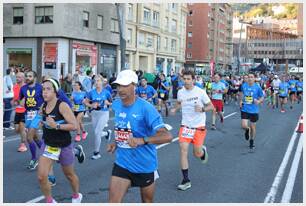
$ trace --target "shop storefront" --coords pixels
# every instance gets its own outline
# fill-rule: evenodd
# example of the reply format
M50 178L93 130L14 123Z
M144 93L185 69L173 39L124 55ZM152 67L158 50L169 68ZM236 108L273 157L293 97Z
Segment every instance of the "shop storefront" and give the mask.
M100 58L99 56L100 64L98 70L99 74L101 72L106 75L109 79L111 77L112 73L116 73L117 69L116 64L117 66L117 52L116 48L118 47L110 45L102 44L100 48Z
M73 60L74 58L73 64L75 69L73 72L79 71L84 72L85 72L89 69L92 69L96 74L97 64L97 47L93 44L88 43L83 43L74 41L72 45L73 53Z
M30 48L10 48L6 50L6 51L8 55L8 64L11 68L11 66L24 67L32 68L32 49Z

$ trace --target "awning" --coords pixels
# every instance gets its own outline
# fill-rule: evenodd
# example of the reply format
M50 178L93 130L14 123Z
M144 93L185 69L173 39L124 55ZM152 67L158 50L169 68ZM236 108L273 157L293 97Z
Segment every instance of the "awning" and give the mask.
M26 48L8 48L7 51L7 53L11 54L9 53L27 54L31 54L32 53L32 49Z

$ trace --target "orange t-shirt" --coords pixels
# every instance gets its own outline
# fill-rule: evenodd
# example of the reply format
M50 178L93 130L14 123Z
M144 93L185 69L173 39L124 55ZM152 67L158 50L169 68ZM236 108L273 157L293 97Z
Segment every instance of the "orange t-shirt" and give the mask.
M14 101L18 101L20 92L20 88L21 88L17 83L13 86L14 98L13 97ZM17 106L15 110L16 113L23 113L27 110L25 108L21 106Z

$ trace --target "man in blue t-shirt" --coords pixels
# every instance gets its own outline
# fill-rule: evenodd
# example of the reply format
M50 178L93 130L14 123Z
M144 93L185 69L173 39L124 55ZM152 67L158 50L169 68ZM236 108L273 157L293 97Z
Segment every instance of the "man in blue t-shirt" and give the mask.
M140 97L146 100L152 104L153 104L153 99L157 97L157 93L155 89L152 86L148 85L147 84L147 80L145 78L141 78L140 83L141 83L140 86L138 86L136 90L136 94Z
M292 75L290 80L288 81L289 87L289 94L290 100L291 106L290 104L290 109L293 109L293 104L294 104L296 100L296 96L297 90L296 85L298 81L297 81L295 76L293 75Z
M286 77L284 74L281 78L281 83L279 85L279 100L281 107L281 112L284 113L285 111L284 106L287 102L287 100L289 89L289 85L286 81Z
M155 181L158 177L157 167L157 153L156 144L163 144L171 141L172 136L167 130L160 115L156 110L153 105L135 95L135 89L138 82L138 78L134 71L128 70L123 70L118 75L117 79L112 83L117 84L118 93L120 98L114 101L112 107L115 115L114 120L115 124L115 142L108 145L108 152L114 152L116 148L116 157L110 182L109 197L109 202L113 203L117 203L121 202L129 187L140 187L142 202L146 203L153 202L154 191L155 185Z
M297 85L297 92L298 104L302 101L303 89L303 82L302 78L298 77L297 80L296 87Z
M256 122L258 121L259 115L258 116L259 111L259 107L258 105L263 102L264 97L263 96L263 92L261 88L258 84L255 84L255 78L254 74L250 73L248 76L248 84L245 84L242 88L242 98L240 102L242 124L242 128L245 129L245 137L248 142L249 139L250 143L250 146L249 144L250 149L254 149L254 142L256 131ZM250 128L248 125L248 120L250 120Z

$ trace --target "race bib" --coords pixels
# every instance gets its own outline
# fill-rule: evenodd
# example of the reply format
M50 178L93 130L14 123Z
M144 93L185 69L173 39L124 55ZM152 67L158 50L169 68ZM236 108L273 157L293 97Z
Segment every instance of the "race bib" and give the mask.
M73 107L74 111L79 111L80 107L80 105L75 104Z
M300 87L297 88L298 91L302 91L302 88Z
M285 94L285 90L279 90L280 95L281 94Z
M192 129L185 127L181 128L183 129L182 133L182 137L185 138L189 139L193 139L196 131L196 129Z
M53 147L46 145L45 149L43 153L43 157L44 156L53 160L57 160L55 161L59 160L60 152L61 152L61 148L55 147Z
M37 111L28 111L26 117L27 115L27 120L33 120L37 113Z
M125 148L131 148L128 143L127 140L132 136L132 132L130 131L126 131L122 129L118 130L115 129L114 136L115 134L115 140L118 147Z
M253 97L251 96L245 96L245 103L248 104L252 104L253 102Z
M291 88L295 88L295 85L293 84L292 83Z
M165 97L165 94L164 93L160 93L160 97L163 98Z

